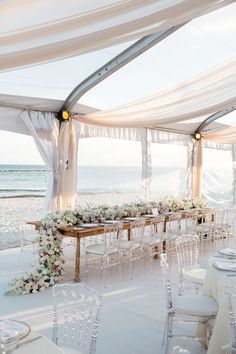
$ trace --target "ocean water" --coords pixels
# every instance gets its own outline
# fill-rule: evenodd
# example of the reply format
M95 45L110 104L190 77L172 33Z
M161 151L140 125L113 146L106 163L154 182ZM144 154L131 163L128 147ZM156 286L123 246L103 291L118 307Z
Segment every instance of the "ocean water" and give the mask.
M49 171L47 166L27 165L0 165L0 197L31 196L44 196L45 194L49 176Z
M105 193L120 193L140 191L141 186L141 169L138 167L126 167L94 166L80 166L78 169L78 194ZM50 172L47 166L29 165L0 165L0 198L6 197L35 196L45 196Z
M46 166L14 165L0 165L0 249L19 246L20 242L21 227L29 220L39 220L45 215L44 202L44 198L38 198L38 196L45 196L50 172ZM141 167L84 166L78 166L78 191L77 204L81 206L92 205L97 205L103 203L113 205L137 200L143 197L141 193L142 188ZM157 199L167 195L186 196L187 174L186 168L162 167L158 168L154 167L152 173L152 181L151 186L152 192L151 199ZM232 174L225 170L209 170L207 175L203 177L203 196L208 205L217 206L231 206L232 196Z
M113 166L79 166L78 169L77 191L80 196L108 194L113 195L130 195L140 197L142 188L142 174L141 167ZM0 198L15 197L23 197L45 196L50 172L47 166L27 165L0 165ZM183 169L169 168L153 168L152 188L156 195L186 195L186 171Z
M142 174L141 167L107 166L78 166L78 172L77 189L78 195L78 203L100 203L105 202L111 204L135 200L141 198L142 182ZM0 198L45 196L50 172L47 166L27 165L0 165ZM179 196L186 196L187 192L187 168L162 167L154 168L152 172L151 192L153 200L168 195ZM214 169L205 169L203 177L203 197L209 205L221 206L223 205L230 206L232 203L232 184L233 180L232 171L225 169Z

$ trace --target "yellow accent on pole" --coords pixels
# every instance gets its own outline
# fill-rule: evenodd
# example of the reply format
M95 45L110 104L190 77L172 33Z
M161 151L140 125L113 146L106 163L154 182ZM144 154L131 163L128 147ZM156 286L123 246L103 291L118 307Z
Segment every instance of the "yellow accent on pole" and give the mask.
M194 138L197 140L200 140L202 137L201 133L197 132L194 134Z
M69 112L65 111L62 112L62 118L65 120L67 120L71 117L70 116Z

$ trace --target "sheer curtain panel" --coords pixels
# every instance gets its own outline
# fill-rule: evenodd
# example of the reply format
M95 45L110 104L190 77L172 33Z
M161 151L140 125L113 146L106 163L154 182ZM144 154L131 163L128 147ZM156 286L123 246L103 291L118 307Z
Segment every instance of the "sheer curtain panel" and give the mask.
M193 197L201 197L202 185L202 141L200 140L198 141L194 141L193 144Z
M24 111L20 116L24 123L27 128L34 139L35 143L42 158L46 165L50 168L51 172L50 180L48 186L46 194L46 208L52 211L58 209L58 192L60 180L59 162L58 145L59 123L57 119L55 118L55 114L51 113L46 113L34 111Z
M77 190L76 191L77 183L77 159L79 126L78 122L77 122L72 119L63 123L62 123L59 134L59 146L60 174L61 175L58 194L58 208L63 210L69 207L75 207L76 196Z

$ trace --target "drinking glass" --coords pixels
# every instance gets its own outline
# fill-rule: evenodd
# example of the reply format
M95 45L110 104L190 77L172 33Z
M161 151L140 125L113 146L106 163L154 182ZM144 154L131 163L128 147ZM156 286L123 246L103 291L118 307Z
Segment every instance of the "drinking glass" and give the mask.
M19 337L18 332L16 329L6 328L0 328L0 354L9 354L13 352L13 350L17 348L19 341Z

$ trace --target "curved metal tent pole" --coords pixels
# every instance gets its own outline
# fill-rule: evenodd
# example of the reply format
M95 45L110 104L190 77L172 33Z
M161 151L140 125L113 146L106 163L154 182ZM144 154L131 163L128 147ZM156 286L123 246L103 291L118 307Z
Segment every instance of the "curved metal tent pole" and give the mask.
M204 129L213 122L226 115L236 110L236 107L232 106L232 107L226 109L222 111L220 111L212 115L207 118L199 125L197 129L196 129L194 134L199 133L201 133L203 130Z
M156 44L164 39L180 28L185 25L185 23L173 27L167 30L146 36L142 38L120 53L81 82L78 86L76 86L66 99L58 115L60 120L62 117L62 111L71 112L73 108L80 98L92 88L109 76L134 59L152 47Z

